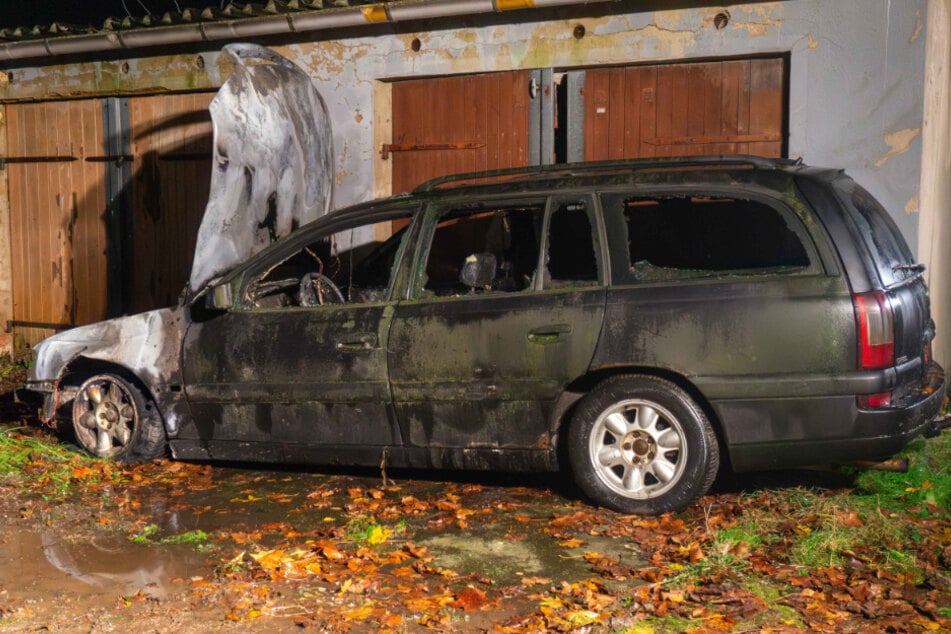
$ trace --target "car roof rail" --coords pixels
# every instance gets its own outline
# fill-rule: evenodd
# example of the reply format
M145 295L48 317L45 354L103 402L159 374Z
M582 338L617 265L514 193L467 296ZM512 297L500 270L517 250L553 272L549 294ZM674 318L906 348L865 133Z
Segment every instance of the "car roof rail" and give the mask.
M456 174L439 177L426 181L414 188L413 193L429 192L445 185L466 181L510 177L516 181L518 176L526 179L560 174L569 175L581 175L606 171L647 169L721 165L729 165L748 166L759 169L773 169L779 167L802 165L802 159L771 158L749 155L706 155L700 156L631 159L557 164L510 168L487 171Z

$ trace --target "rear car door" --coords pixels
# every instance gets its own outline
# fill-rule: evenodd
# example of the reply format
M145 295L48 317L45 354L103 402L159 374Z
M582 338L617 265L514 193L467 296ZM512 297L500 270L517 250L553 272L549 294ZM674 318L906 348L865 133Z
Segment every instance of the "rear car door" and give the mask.
M410 225L390 236L393 220L409 220L412 210L404 207L357 219L325 223L318 230L308 229L257 259L233 288L238 288L233 308L223 313L194 317L184 341L183 372L195 428L182 431L181 438L205 450L211 458L282 460L305 462L360 463L378 461L382 446L398 446L401 440L391 413L386 360L386 343L395 302L389 298Z
M586 372L594 352L604 314L605 289L599 223L588 195L449 204L429 209L416 276L408 300L397 305L389 342L389 372L395 408L408 450L434 448L420 453L431 466L492 467L482 460L497 454L499 449L528 450L526 460L543 459L550 444L550 421L553 404L569 382ZM526 462L520 468L536 468Z

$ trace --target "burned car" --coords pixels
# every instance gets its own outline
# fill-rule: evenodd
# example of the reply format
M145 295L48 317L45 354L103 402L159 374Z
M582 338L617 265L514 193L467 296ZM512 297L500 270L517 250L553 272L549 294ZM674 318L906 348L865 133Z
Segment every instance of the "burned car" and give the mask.
M196 267L181 306L65 331L40 343L26 390L43 396L42 416L70 420L81 445L95 455L127 461L150 459L170 452L173 458L521 471L571 470L581 489L597 503L625 512L651 514L682 509L708 490L721 464L743 471L888 458L919 433L938 432L933 420L945 396L945 375L929 353L934 331L923 273L894 224L871 195L840 170L811 168L792 161L738 156L659 159L535 167L436 179L406 194L355 206L300 225L264 213L283 229L255 239L221 242L224 212L213 214L219 226L200 234L196 264L205 250L228 256ZM239 218L254 197L245 195L226 212ZM232 168L215 147L220 171ZM252 217L249 228L268 224Z

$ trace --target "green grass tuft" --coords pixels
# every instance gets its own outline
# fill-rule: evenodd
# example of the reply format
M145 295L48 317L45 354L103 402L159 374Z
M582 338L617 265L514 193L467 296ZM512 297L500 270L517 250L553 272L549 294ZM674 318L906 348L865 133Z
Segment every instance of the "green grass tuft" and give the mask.
M910 510L914 515L924 516L931 515L948 517L951 507L951 431L946 431L933 439L917 438L900 455L909 458L909 469L907 473L898 473L879 471L868 471L860 473L856 479L859 495L873 496L883 508L896 512Z

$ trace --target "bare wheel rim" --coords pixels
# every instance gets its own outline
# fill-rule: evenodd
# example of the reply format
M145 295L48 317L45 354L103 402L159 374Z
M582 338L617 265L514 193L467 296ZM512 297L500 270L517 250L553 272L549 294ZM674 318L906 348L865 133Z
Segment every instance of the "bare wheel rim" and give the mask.
M633 499L651 499L663 495L678 483L683 474L687 460L687 449L683 425L670 411L655 402L639 399L631 399L619 402L602 412L594 424L589 439L589 454L591 465L602 483L617 494Z
M109 377L95 377L83 384L75 399L73 407L73 421L78 441L86 449L99 457L110 457L123 451L131 442L136 423L136 409L133 397L128 388Z

